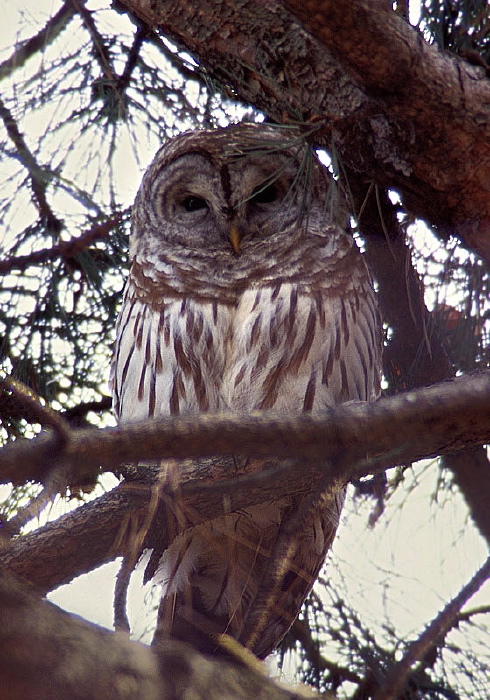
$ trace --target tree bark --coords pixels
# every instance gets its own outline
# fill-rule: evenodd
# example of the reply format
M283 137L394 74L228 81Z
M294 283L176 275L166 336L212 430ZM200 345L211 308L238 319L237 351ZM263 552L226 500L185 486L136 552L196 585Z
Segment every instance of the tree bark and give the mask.
M55 467L75 474L79 468L86 474L99 469L112 470L124 463L135 463L151 460L238 455L257 457L274 456L286 459L298 459L319 465L334 461L342 453L342 463L355 465L343 468L341 475L347 480L367 475L395 465L487 443L490 438L490 370L448 380L413 391L382 398L373 403L350 402L329 408L324 418L303 414L289 418L269 412L184 415L125 424L116 428L68 430L62 442L55 433L48 433L33 439L22 439L7 445L0 451L0 483L22 484L29 480L44 481ZM221 470L214 464L214 479L226 478L231 473L227 464ZM186 480L184 468L180 478L180 485ZM365 465L357 466L361 459Z
M121 4L154 29L160 31L196 56L202 69L222 84L229 93L260 109L277 122L303 122L311 131L311 139L339 156L341 164L382 185L401 191L407 210L438 228L444 236L454 233L469 247L490 261L490 85L485 70L427 44L422 35L394 13L385 0L307 0L219 2L215 0L123 0Z

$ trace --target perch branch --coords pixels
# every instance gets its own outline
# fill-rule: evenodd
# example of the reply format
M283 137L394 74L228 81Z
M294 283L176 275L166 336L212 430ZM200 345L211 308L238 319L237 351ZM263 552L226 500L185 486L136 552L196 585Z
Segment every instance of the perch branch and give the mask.
M79 464L85 469L114 467L123 462L178 460L179 498L185 508L181 528L218 516L223 513L223 497L227 499L230 512L276 499L280 483L281 496L306 496L326 479L346 481L380 471L389 466L460 449L464 445L490 442L490 371L379 400L374 404L348 404L331 409L327 419L320 420L309 416L287 419L261 414L248 416L218 415L184 416L132 424L118 428L73 431L66 446L54 446L52 437L48 435L7 445L0 453L0 472L4 481L47 477L58 459L74 471ZM158 487L158 498L167 503L170 495L159 485L157 473L145 468L137 470L137 480L124 483L111 492L33 533L16 540L0 555L0 564L31 581L41 590L47 591L127 551L133 537L146 529L149 504ZM208 455L280 456L285 461L263 472L253 473L253 460L247 461L238 469L231 470L227 459L198 459ZM162 547L171 543L171 533L163 531Z
M123 463L169 458L182 458L227 455L273 456L325 463L342 453L344 462L363 463L348 474L348 478L358 478L385 468L484 443L490 441L490 370L450 380L409 392L383 398L372 404L350 403L330 408L324 418L305 415L287 418L269 413L237 414L202 414L198 416L179 416L128 424L116 428L72 430L65 446L59 446L51 433L6 445L0 452L0 483L22 483L30 479L43 480L52 468L54 459L60 459L74 471L80 465L85 470L92 468L112 469Z

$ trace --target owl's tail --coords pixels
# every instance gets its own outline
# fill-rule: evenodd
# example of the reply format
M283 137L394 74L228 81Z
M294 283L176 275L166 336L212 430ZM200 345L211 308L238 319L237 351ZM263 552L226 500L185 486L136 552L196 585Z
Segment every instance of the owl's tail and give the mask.
M229 657L229 649L222 641L222 635L226 634L239 641L261 658L265 658L279 643L293 622L316 577L337 528L343 494L336 494L327 508L319 510L308 527L289 535L285 527L292 504L286 500L254 507L201 524L180 535L163 555L155 579L163 585L155 642L160 644L169 637L190 643L201 652L216 656ZM282 559L276 547L285 545L291 556Z

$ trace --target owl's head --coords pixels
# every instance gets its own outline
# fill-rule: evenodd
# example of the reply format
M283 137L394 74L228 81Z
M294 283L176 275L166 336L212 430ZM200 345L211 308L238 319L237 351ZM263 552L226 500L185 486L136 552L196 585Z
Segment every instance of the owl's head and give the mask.
M325 215L325 200L329 182L329 175L296 128L243 123L223 129L195 131L176 137L162 147L144 176L135 204L133 215L132 255L165 255L182 251L191 256L205 256L208 260L211 253L224 264L233 264L234 259L259 251L261 255L275 253L283 240L291 244L294 239L320 227Z

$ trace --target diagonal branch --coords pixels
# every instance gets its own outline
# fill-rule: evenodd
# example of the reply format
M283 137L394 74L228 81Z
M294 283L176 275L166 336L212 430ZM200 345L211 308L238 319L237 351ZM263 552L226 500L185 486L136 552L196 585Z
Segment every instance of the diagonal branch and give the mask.
M480 588L490 576L490 556L468 583L460 591L444 608L428 626L416 641L412 642L401 660L394 665L388 675L375 695L375 700L396 700L401 694L414 665L422 660L423 658L436 644L440 644L441 640L451 628L461 609L466 603Z
M46 191L50 178L50 174L38 164L34 156L30 150L21 131L14 117L8 107L0 97L0 118L3 122L7 133L16 148L18 158L22 164L28 171L31 183L31 187L40 217L50 231L57 233L61 231L62 223L56 216L52 210L46 196Z
M107 80L115 84L117 81L117 76L112 65L112 58L109 50L105 45L103 36L101 35L93 18L93 11L86 8L84 0L71 0L77 12L80 16L84 25L90 34L92 39L94 50L94 58L100 65L102 73Z
M23 42L17 47L11 56L0 64L0 80L9 76L17 69L23 66L27 60L39 51L44 50L66 27L75 14L75 9L71 0L66 0L56 14L48 20L42 30L29 39Z
M303 27L325 46L355 80L363 84L366 95L380 103L389 130L399 128L401 138L395 141L387 134L391 148L402 145L404 153L398 164L404 161L406 180L395 177L402 185L406 201L413 212L446 229L449 234L454 228L468 244L473 245L490 260L490 201L488 196L490 149L490 85L483 70L474 70L465 62L428 44L421 35L391 10L391 2L364 0L320 0L284 0L284 4L292 11ZM470 173L474 166L467 157L481 147L483 173ZM472 204L468 207L464 197L471 191ZM486 143L480 143L481 132L486 132ZM457 193L458 182L467 194ZM434 179L430 183L426 177L430 170ZM432 196L436 198L432 205L427 198ZM372 134L381 140L385 134ZM441 217L439 206L445 210Z

